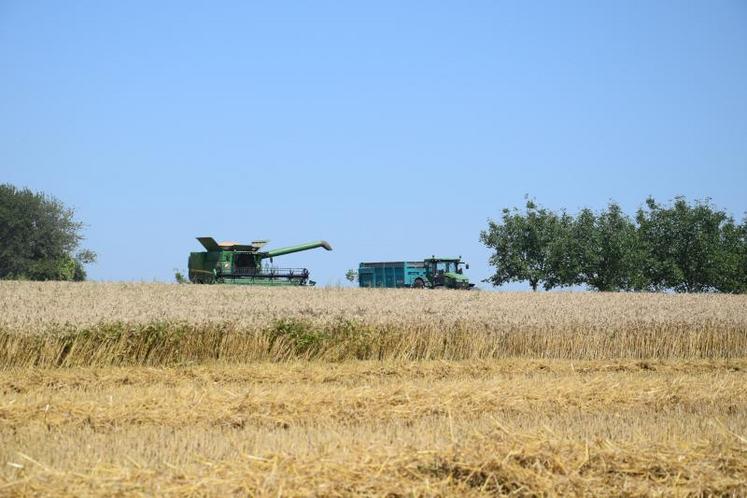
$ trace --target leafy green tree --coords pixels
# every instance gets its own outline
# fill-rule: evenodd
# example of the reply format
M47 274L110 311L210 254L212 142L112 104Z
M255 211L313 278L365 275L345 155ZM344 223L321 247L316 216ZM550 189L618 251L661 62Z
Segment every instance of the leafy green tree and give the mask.
M576 285L583 283L581 276L582 271L580 254L583 249L583 240L576 235L577 229L574 218L565 212L561 212L553 221L551 227L552 239L549 244L548 253L548 261L544 287L548 290L555 287L562 287Z
M177 268L172 269L176 273L174 274L175 278L175 281L179 284L185 284L189 283L188 279L186 278L181 270Z
M639 209L634 222L614 201L600 213L584 208L575 218L564 212L557 214L540 207L532 200L527 201L525 213L505 208L500 222L489 220L488 230L481 232L481 242L495 251L489 261L497 270L487 281L495 285L516 281L528 281L534 291L541 284L545 289L580 284L599 291L672 290L679 292L747 292L747 218L739 225L727 213L712 206L709 201L696 201L691 204L679 196L670 206L662 206L650 197L646 202L646 207Z
M741 225L736 224L732 218L728 220L723 224L721 237L723 250L719 252L717 265L721 268L715 287L719 292L734 293L747 293L747 218L745 218Z
M556 214L541 207L531 200L527 200L525 214L515 210L503 209L501 223L490 219L488 230L481 232L480 238L483 244L495 251L489 261L496 269L495 274L485 281L497 286L508 282L527 281L535 292L541 282L547 290L559 284L560 278L552 267L559 253L554 245L560 238L559 236L562 226Z
M646 288L646 280L641 270L644 260L644 256L640 248L636 227L632 220L624 213L618 204L611 202L606 209L597 215L588 209L582 210L576 218L573 238L579 246L575 263L580 269L580 275L577 281L599 291L616 291Z
M704 292L728 288L737 291L739 278L739 230L727 213L712 206L708 200L689 203L682 197L677 197L670 206L662 206L652 198L647 199L645 208L638 209L637 218L640 241L647 255L644 271L653 289L672 289L677 292Z
M350 269L345 273L345 277L348 281L353 282L357 279L358 275L358 271L357 273L354 269Z
M3 184L0 188L0 279L58 280L84 280L86 276L84 265L94 262L96 257L95 252L88 250L77 250L82 238L80 234L83 224L74 220L74 211L66 207L55 198L26 189L20 190L11 185Z

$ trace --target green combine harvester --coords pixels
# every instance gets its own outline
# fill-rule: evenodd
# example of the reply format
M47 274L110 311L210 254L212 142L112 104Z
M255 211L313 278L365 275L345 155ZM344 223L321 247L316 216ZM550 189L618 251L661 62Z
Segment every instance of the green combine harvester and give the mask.
M251 244L241 244L233 242L224 242L218 243L211 237L196 237L206 250L202 252L191 252L188 261L189 279L192 283L207 284L219 283L230 284L274 286L292 286L315 285L315 282L309 279L309 270L305 268L277 268L271 265L274 257L321 247L329 251L333 249L327 241L319 241L267 251L260 251L269 241L265 240L252 241ZM265 264L266 259L271 264Z

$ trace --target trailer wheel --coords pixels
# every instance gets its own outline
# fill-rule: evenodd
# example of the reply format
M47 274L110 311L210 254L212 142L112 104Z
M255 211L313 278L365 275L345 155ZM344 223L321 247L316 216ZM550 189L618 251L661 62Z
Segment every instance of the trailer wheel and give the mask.
M425 286L425 284L422 278L416 278L413 284L413 288L418 288L416 289L424 288Z

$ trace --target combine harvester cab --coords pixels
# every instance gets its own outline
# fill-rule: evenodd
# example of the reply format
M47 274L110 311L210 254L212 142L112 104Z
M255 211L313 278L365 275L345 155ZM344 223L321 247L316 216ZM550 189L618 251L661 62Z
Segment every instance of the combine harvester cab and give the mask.
M198 237L197 239L207 251L190 253L188 264L190 281L194 283L209 284L215 283L249 285L278 286L291 286L314 285L313 281L309 280L309 270L305 268L277 268L272 265L274 257L321 247L329 251L333 249L327 241L318 241L266 251L261 250L270 241L264 240L252 241L250 245L233 242L224 242L218 243L211 237ZM264 262L269 259L269 264Z

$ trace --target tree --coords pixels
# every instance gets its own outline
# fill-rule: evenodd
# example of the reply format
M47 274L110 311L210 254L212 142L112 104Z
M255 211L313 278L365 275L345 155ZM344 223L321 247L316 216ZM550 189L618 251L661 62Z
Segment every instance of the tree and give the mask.
M547 290L557 287L582 284L600 291L659 290L673 290L677 292L719 292L740 293L747 292L747 217L740 226L727 213L712 206L709 201L696 201L691 204L679 196L670 206L661 206L652 198L647 199L645 208L639 209L634 221L624 213L618 204L611 202L606 209L598 213L588 209L582 209L575 218L564 212L557 214L539 207L531 200L527 201L525 213L504 208L501 223L490 220L488 230L481 232L481 242L495 251L489 261L497 270L487 281L495 285L516 281L528 281L534 291L540 283Z
M551 227L551 235L552 239L549 244L544 288L548 290L555 287L561 287L575 285L582 283L580 261L581 241L576 235L575 219L564 211L558 215L554 215L554 221Z
M677 292L704 292L717 290L721 287L732 287L734 280L738 280L739 232L734 226L734 220L723 211L712 206L708 200L695 202L691 205L682 197L677 197L671 206L662 206L652 198L647 199L645 208L638 209L637 218L642 246L647 255L644 271L654 289L672 289ZM729 244L724 243L729 238Z
M610 202L606 210L596 215L589 209L582 210L575 220L573 239L577 242L579 249L576 256L576 264L580 269L580 277L577 281L599 291L615 291L640 289L646 286L646 280L640 270L643 259L635 224L622 210L618 204Z
M353 282L357 279L358 275L358 271L357 273L354 269L350 269L345 273L345 277L348 281Z
M563 225L556 214L538 206L533 200L527 200L525 215L516 210L503 209L501 223L489 219L489 229L480 233L481 242L496 252L490 258L490 262L496 269L495 274L485 281L497 286L513 281L528 281L534 292L541 282L546 290L560 284L561 280L552 264L557 260L558 250L554 245L560 240Z
M717 265L721 268L715 286L718 291L729 293L747 293L747 218L745 218L741 225L736 224L733 219L729 219L723 224L721 236L723 249L720 253Z
M177 268L172 269L175 273L175 281L179 284L185 284L189 282L187 278L186 278L181 270Z
M20 190L11 185L3 184L0 188L0 279L61 280L84 280L86 276L84 265L94 262L96 257L95 252L88 250L78 250L82 237L80 233L83 225L74 219L74 211L66 207L55 198L26 189Z

